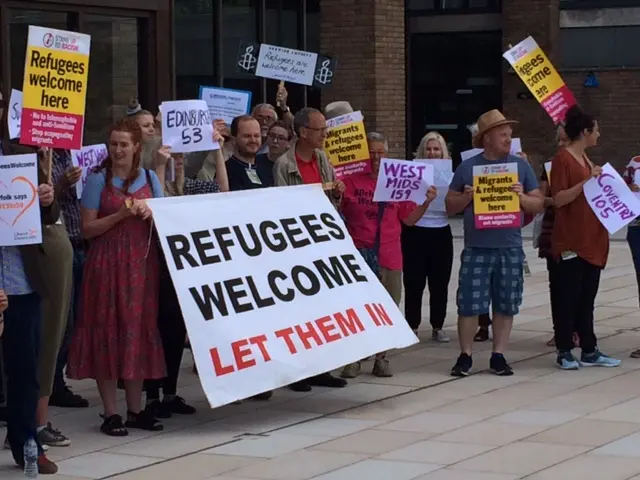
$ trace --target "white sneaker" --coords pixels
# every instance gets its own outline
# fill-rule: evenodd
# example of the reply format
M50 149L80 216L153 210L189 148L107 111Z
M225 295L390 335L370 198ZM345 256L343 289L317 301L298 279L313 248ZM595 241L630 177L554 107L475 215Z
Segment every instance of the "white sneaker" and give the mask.
M432 333L432 340L439 343L449 343L450 339L445 332L441 329L437 330L433 330Z

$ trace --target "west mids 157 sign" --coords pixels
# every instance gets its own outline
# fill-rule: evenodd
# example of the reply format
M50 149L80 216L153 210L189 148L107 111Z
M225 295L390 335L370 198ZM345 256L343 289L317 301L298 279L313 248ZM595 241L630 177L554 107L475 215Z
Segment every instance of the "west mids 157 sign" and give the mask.
M332 83L335 72L337 60L317 53L302 51L285 47L254 43L242 43L239 50L236 65L238 71L256 76L322 88L328 86Z
M340 367L382 351L409 346L418 342L394 302L356 249L339 214L318 186L299 186L185 197L173 197L148 201L186 323L200 379L211 406L216 407ZM278 205L277 215L267 209L254 208L266 204ZM204 215L200 212L217 212L213 215Z

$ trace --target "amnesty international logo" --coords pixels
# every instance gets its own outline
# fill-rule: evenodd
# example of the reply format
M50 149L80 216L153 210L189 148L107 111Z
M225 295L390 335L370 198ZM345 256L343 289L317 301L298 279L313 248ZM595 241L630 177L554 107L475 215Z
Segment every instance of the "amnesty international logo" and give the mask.
M319 55L318 54L313 80L313 86L319 88L323 88L331 85L334 78L337 61L335 58Z
M254 74L257 65L258 59L259 49L259 45L253 44L241 44L239 51L237 60L236 65L239 71L250 74Z

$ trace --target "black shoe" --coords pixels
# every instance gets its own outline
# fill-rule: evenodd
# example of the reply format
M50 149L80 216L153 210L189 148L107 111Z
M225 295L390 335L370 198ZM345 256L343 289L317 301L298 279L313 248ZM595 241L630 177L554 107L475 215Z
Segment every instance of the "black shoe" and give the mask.
M267 391L262 393L261 393L250 398L254 399L252 400L266 401L270 399L273 395L273 391Z
M332 376L330 373L324 373L307 379L308 383L312 386L328 387L333 388L344 388L348 383L346 380Z
M495 374L499 376L510 376L514 373L512 369L508 364L506 360L502 354L492 353L490 361L490 370Z
M74 394L66 385L61 389L53 392L49 399L49 406L53 406L63 408L89 408L89 402L78 394Z
M145 410L151 415L156 418L167 419L172 417L172 413L170 407L166 403L156 399L146 405Z
M196 413L196 409L192 406L188 405L182 397L178 396L174 396L171 400L164 399L162 403L163 407L168 409L170 413L180 415L192 415Z
M292 391L297 392L308 392L312 390L312 388L310 384L307 380L302 380L300 381L299 381L289 385L289 387Z
M472 358L469 354L462 353L458 358L456 363L451 371L451 375L455 377L464 377L468 376L472 366Z

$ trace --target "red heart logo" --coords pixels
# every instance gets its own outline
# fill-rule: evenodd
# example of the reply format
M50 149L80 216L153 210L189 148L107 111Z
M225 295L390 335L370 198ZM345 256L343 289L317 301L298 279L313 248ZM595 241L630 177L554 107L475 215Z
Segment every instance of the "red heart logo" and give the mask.
M11 191L10 197L23 196L26 198L13 198L5 200L0 200L0 221L10 226L15 226L19 219L23 216L25 212L35 204L37 197L37 189L28 178L21 176L13 178L11 184L22 183L27 185L19 190L25 190L16 193L15 188L10 190L8 186L0 181L0 187L7 191Z

